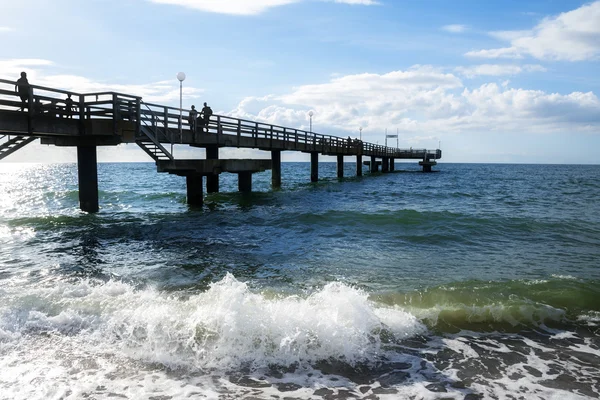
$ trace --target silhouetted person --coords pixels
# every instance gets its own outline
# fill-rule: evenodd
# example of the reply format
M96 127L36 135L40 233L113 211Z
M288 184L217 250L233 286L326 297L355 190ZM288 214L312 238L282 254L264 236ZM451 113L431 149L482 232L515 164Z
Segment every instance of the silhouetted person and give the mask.
M203 119L203 124L207 131L208 133L208 128L210 117L213 113L211 108L208 106L206 102L204 102L204 106L201 112Z
M26 72L21 72L20 77L17 81L15 87L15 92L17 92L22 102L21 111L24 111L25 105L29 99L29 90L30 88Z
M188 122L190 126L191 131L196 134L197 126L198 112L195 108L195 105L192 105L188 117Z
M65 104L66 118L72 118L73 116L73 99L71 98L71 94L68 94L68 96L65 100Z

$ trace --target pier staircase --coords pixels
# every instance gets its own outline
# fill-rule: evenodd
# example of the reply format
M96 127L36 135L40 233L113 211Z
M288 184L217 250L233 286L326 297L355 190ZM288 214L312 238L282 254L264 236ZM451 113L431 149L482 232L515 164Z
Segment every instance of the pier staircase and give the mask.
M156 162L170 160L174 160L173 155L160 143L168 139L167 134L169 130L167 122L161 122L158 117L147 105L142 103L147 109L143 109L140 114L141 116L140 135L136 140L136 144L143 150Z
M38 138L32 137L16 136L12 137L5 135L0 136L0 140L7 138L8 140L0 145L0 161L4 158L22 148L28 144L36 140Z

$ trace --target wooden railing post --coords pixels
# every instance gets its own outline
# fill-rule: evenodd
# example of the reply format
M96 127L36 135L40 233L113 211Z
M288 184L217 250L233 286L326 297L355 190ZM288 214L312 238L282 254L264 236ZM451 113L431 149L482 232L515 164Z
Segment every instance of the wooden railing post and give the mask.
M254 141L254 146L257 147L258 131L258 122L255 123Z
M237 134L237 141L238 145L237 147L239 148L241 140L241 120L238 119Z
M28 106L27 104L28 110L28 132L31 134L33 131L34 106L33 92L33 88L30 86L28 86Z
M141 98L137 97L136 100L136 136L140 134L141 128Z
M79 97L79 106L78 104L79 110L79 133L83 135L84 133L85 135L85 126L84 122L85 116L85 96L81 95Z
M294 130L295 140L295 144L294 148L297 149L298 145L298 133L297 129Z
M174 142L173 137L173 133L169 130L168 125L169 116L168 115L168 108L164 106L163 111L163 124L164 128L163 130L165 138L166 139L170 141L172 147ZM167 137L167 132L171 133L170 134L169 137Z
M220 115L217 115L217 144L220 143L221 139L222 134L223 136L223 131L221 123Z
M117 94L113 93L112 96L113 119L113 131L116 136L117 133L117 125L119 117L118 103Z

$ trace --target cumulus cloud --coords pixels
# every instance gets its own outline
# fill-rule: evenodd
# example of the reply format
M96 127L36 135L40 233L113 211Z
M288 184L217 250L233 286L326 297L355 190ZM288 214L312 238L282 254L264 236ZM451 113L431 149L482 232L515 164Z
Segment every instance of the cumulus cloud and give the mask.
M468 78L472 78L478 76L499 76L516 75L525 72L544 72L548 70L540 65L533 65L529 64L524 66L516 65L488 64L483 64L479 65L466 67L459 67L454 70Z
M543 60L555 60L578 61L597 59L600 54L600 1L596 1L573 10L554 17L547 17L531 30L525 31L514 31L492 32L491 35L501 40L510 42L510 47L472 51L465 54L471 57L496 58L520 58L528 56Z
M446 25L441 28L443 30L452 33L462 33L466 31L467 30L467 26L466 25L454 24L449 24L451 25Z
M239 15L254 15L259 14L271 8L308 1L306 0L221 0L217 1L213 0L149 0L150 2L165 4L181 6L206 12ZM336 3L356 5L375 5L380 3L374 0L320 0L323 1L332 1Z
M85 93L111 91L140 96L146 101L155 102L171 103L179 99L179 86L175 80L153 82L142 84L118 84L107 82L103 82L76 75L55 73L53 69L55 65L52 61L41 59L13 59L9 60L0 60L0 76L18 79L21 70L27 72L29 82L34 85L61 89L78 93ZM202 91L201 89L187 86L183 91L184 97L191 98L197 97Z
M600 131L600 101L594 93L575 92L568 94L548 93L541 91L511 88L508 81L502 85L489 83L473 88L466 88L457 76L437 70L428 66L417 66L405 71L395 71L385 74L360 74L334 78L325 83L301 86L284 95L246 98L231 112L231 116L281 125L300 128L308 125L307 111L314 109L313 126L317 132L344 135L355 132L359 126L364 126L366 132L383 132L385 128L398 128L405 134L411 134L415 137L431 137L442 133L483 132L497 131L514 132ZM509 66L502 71L517 73L527 70L534 71L544 67L532 65L528 66ZM492 74L495 66L484 66L477 72Z

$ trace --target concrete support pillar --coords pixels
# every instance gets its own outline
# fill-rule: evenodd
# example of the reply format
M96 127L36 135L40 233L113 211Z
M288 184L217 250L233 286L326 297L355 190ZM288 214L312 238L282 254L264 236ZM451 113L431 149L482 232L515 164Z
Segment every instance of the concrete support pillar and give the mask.
M356 164L356 175L358 176L362 176L362 155L357 155Z
M389 163L389 168L390 172L393 172L395 169L395 160L394 158L390 158Z
M378 166L377 168L376 158L375 156L371 156L370 167L370 172L373 173L378 172Z
M317 182L318 180L318 159L319 153L317 152L311 152L311 182Z
M99 208L98 193L97 160L96 146L77 146L78 174L80 210L91 213L98 212Z
M207 186L207 193L219 193L219 174L214 174L212 175L208 175L206 184ZM219 150L218 146L206 146L206 159L219 159Z
M387 157L383 157L382 160L382 172L388 172L389 170L389 158Z
M344 176L344 156L342 155L337 155L337 177L339 178L343 178Z
M251 192L252 190L252 173L247 171L243 171L245 172L239 172L238 175L238 188L240 192Z
M187 204L195 206L203 206L203 180L201 175L194 175L196 174L186 176L187 196Z
M432 166L438 165L436 164L438 163L434 160L430 160L429 159L421 161L420 160L419 165L423 167L423 172L432 172Z
M281 150L271 150L272 164L272 188L281 188Z

